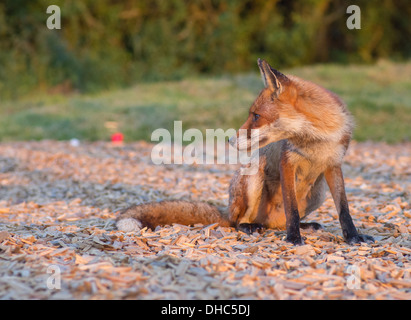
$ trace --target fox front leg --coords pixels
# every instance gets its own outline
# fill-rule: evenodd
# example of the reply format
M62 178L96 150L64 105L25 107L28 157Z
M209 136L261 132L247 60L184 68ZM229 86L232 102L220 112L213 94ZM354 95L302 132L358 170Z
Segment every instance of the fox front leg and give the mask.
M284 151L281 156L280 163L280 175L282 192L285 212L286 218L286 230L287 232L286 241L290 242L294 244L298 245L303 243L300 232L300 220L295 190L295 169L293 165L288 161L287 155Z
M325 177L330 190L338 213L339 219L341 226L344 239L347 243L352 244L363 242L368 242L366 243L374 242L374 239L370 236L366 235L358 234L351 217L349 210L348 202L346 196L344 182L341 167L338 166L329 168L325 172Z

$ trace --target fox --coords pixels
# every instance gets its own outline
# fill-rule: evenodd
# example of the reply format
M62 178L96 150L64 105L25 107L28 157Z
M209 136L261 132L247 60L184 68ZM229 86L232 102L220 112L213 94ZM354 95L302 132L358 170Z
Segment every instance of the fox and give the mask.
M175 223L186 225L202 224L207 225L215 223L225 227L232 227L249 234L267 229L287 230L285 240L295 245L304 244L300 229L310 228L317 230L323 227L318 223L301 222L311 213L320 207L326 199L327 185L332 196L339 219L344 239L349 245L364 242L371 243L375 241L371 236L358 233L351 216L345 189L342 167L343 158L349 146L354 126L353 117L340 97L319 85L292 75L285 75L271 67L265 60L258 59L257 63L265 86L250 107L247 119L234 136L228 140L231 145L241 151L258 150L258 171L249 175L241 174L241 168L236 171L230 182L228 207L220 207L199 201L168 200L135 205L121 211L115 223L118 229L127 232L138 230L143 227L154 228ZM251 134L258 129L258 135ZM241 130L247 134L239 134Z

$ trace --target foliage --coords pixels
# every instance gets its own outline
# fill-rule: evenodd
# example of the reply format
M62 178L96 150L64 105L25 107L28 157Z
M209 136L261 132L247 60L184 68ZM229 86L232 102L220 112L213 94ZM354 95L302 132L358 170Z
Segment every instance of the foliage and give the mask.
M362 30L348 30L346 26L346 8L353 2L344 0L242 0L149 0L107 0L103 1L87 0L56 0L52 3L60 6L62 17L62 30L50 30L46 27L48 0L5 0L0 3L0 98L13 99L34 90L95 92L106 88L123 86L143 81L162 80L174 80L197 74L235 73L254 70L257 57L265 58L280 69L321 62L373 62L380 58L405 59L410 57L411 49L409 18L411 11L408 0L356 1L361 8Z

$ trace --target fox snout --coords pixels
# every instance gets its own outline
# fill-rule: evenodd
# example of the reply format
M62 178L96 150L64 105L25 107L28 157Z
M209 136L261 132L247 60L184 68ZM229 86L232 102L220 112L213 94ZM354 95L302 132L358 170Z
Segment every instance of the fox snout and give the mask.
M260 138L258 129L249 130L240 128L237 132L236 135L232 136L228 141L230 145L240 151L246 151L255 150L261 147L259 141Z
M249 142L247 138L242 135L239 135L239 131L237 131L236 135L233 135L229 140L229 144L233 147L240 151L245 149L246 151L248 148L250 143Z

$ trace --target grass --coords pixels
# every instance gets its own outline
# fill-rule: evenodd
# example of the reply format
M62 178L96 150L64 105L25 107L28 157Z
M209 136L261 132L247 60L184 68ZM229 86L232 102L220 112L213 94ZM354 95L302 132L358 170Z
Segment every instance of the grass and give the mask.
M252 74L188 79L176 82L164 82L140 84L130 88L89 95L74 94L70 95L46 95L41 93L15 101L0 102L0 141L34 140L47 139L67 140L73 138L84 140L108 140L113 130L107 127L107 121L116 123L119 131L123 132L127 141L144 140L150 141L152 131L158 128L166 128L172 132L174 120L182 120L184 129L197 128L204 132L208 128L238 128L246 118L249 107L262 87L262 82L256 65L256 72ZM393 143L411 140L411 62L399 63L382 61L374 65L318 65L283 71L318 83L340 95L347 103L356 120L356 127L354 138L359 141L369 140Z

